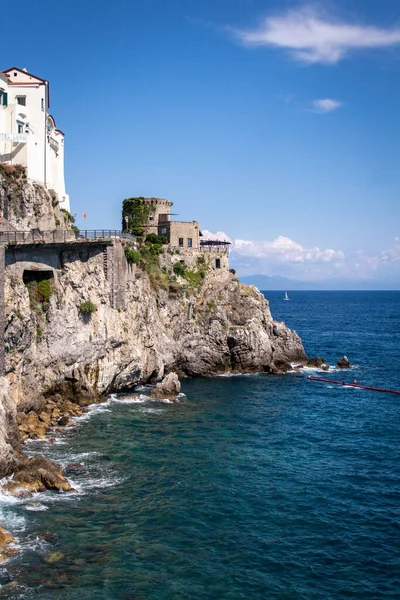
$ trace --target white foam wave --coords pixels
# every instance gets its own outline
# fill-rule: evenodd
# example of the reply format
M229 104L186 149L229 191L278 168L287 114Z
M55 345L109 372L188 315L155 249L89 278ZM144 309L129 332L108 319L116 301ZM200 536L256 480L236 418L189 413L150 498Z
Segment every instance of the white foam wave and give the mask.
M24 506L25 510L32 511L44 511L49 509L49 507L39 502L33 502L31 503L26 503Z
M69 480L71 484L79 495L85 495L90 492L95 490L113 487L120 484L124 482L126 478L121 476L117 476L114 474L109 474L109 476L90 477L86 477L84 481L78 482L73 480Z
M143 407L139 409L141 413L158 414L164 413L165 411L165 409L157 408L149 408Z
M135 395L130 395L119 397L116 396L111 398L113 403L122 404L140 404L150 399L149 397L142 394L137 394Z
M218 377L230 378L231 377L250 377L257 376L261 374L260 372L247 372L239 373L226 372L215 375Z

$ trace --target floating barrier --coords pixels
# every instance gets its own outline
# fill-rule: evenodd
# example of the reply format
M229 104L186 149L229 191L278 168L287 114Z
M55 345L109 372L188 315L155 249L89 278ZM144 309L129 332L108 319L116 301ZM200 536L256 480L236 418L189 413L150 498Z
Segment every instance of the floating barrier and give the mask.
M378 388L374 387L359 385L355 379L353 383L342 382L334 380L309 376L308 375L307 379L313 381L329 383L350 387L358 388L363 389L380 392L392 393L395 394L400 395L400 391L393 390L389 389Z

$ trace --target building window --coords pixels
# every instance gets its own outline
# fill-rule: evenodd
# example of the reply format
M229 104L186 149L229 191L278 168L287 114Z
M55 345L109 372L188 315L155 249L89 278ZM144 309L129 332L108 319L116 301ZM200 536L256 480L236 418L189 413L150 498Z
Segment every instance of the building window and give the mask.
M15 72L13 73L14 77L17 77L17 72Z
M20 134L24 132L23 124L19 123L17 123L18 131L19 135Z
M179 247L183 247L184 245L184 240L183 238L179 238Z
M161 228L161 235L166 235L167 233L167 228Z
M4 106L7 106L8 104L8 96L7 92L0 90L0 104Z
M215 262L216 268L216 269L220 269L221 267L221 262L219 258L217 258Z
M44 111L44 100L42 97L41 102L41 110Z
M18 105L26 106L26 96L18 96L16 97Z
M192 246L192 238L188 238L187 241L187 245L190 249Z

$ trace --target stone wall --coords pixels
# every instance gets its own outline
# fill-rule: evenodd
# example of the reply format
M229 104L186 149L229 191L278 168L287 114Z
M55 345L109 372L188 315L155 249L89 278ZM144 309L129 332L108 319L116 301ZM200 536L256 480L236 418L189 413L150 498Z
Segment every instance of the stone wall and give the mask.
M192 248L199 249L200 245L199 238L199 223L195 221L189 222L173 221L170 223L169 234L169 241L171 247L182 248L188 248L188 239L192 239ZM182 239L183 241L183 246L180 246L179 240Z
M161 266L162 266L170 270L176 262L182 262L191 268L197 266L198 258L200 255L206 262L210 269L214 270L216 269L229 270L229 257L227 249L215 247L197 249L169 247L160 258ZM220 267L217 267L217 259L219 262Z

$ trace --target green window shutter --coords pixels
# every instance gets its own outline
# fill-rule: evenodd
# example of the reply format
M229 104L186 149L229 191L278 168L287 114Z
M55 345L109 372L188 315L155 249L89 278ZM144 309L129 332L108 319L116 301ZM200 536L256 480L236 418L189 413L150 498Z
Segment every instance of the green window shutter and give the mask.
M2 102L3 106L8 106L8 94L7 92L3 92L2 97Z

